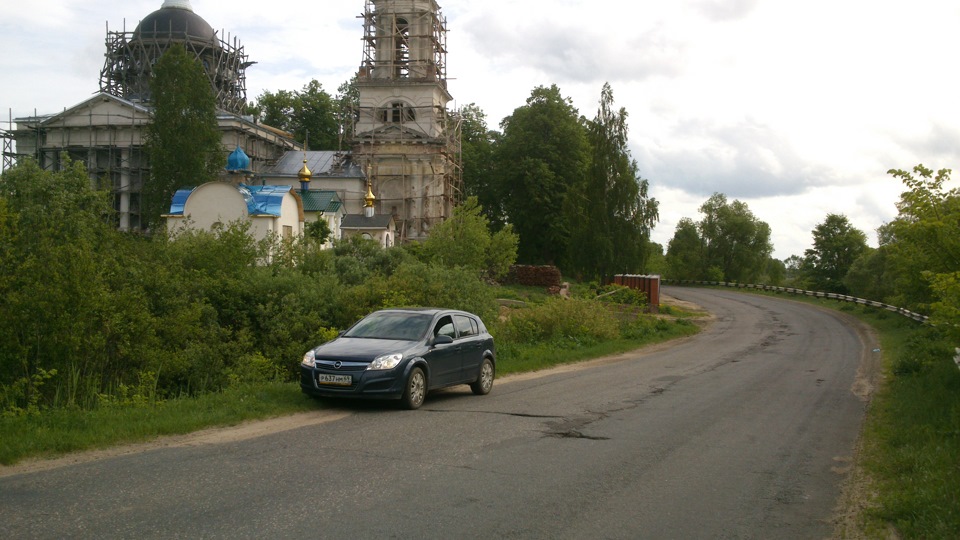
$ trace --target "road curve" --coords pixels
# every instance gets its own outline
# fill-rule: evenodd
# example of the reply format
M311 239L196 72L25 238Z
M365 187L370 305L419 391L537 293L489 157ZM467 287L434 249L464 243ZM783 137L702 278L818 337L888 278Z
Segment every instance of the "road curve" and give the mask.
M7 538L537 538L824 538L832 535L834 510L862 421L875 347L864 328L840 314L781 299L726 291L667 287L667 294L702 306L713 314L713 322L699 335L668 347L657 347L568 369L498 380L489 396L475 397L465 388L431 395L421 410L409 412L374 403L344 403L334 411L318 409L280 430L263 429L244 436L203 436L97 459L14 470L0 476L0 537Z

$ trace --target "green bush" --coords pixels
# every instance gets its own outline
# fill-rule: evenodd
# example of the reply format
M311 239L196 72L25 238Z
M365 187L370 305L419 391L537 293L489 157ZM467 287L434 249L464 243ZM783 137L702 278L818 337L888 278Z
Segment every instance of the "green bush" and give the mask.
M637 317L637 319L626 321L622 324L621 334L623 338L634 340L646 340L654 336L667 332L671 324L680 324L684 325L691 324L687 321L682 319L672 323L664 319L652 317Z
M954 351L942 337L937 329L929 328L916 332L907 342L903 350L893 361L892 370L894 374L900 376L918 374L928 370L933 366L943 363L954 356Z
M597 299L603 302L624 305L640 307L644 307L648 305L648 299L646 293L632 288L614 284L610 284L601 288L597 291Z
M528 344L567 340L571 339L590 342L620 338L619 322L614 313L603 304L593 301L577 299L552 299L540 305L513 311L506 319L490 326L497 340L515 344Z

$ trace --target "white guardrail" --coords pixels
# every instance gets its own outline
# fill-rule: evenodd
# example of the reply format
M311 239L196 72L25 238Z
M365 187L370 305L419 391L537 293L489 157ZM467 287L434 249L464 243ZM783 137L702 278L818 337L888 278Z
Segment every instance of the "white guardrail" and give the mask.
M830 299L878 308L893 312L918 322L927 323L930 317L898 307L875 301L840 294L773 286L720 282L661 279L664 285L696 285L717 286L742 289L750 289ZM957 362L960 367L960 350L959 348Z

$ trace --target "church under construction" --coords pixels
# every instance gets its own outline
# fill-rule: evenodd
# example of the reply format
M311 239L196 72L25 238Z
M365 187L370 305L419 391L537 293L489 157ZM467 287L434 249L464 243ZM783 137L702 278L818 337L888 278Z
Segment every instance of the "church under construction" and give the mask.
M254 64L236 37L224 36L193 11L190 0L165 0L160 8L141 20L134 30L107 30L105 61L99 77L99 94L57 114L8 119L8 129L2 132L4 170L22 159L31 158L50 171L59 169L61 154L85 163L94 185L112 192L121 230L141 230L139 192L150 177L144 142L145 128L151 120L151 67L172 44L181 44L203 66L218 105L218 120L225 155L238 150L250 160L242 170L224 170L223 181L253 185L286 185L335 192L348 214L362 214L371 190L375 198L375 213L392 217L398 241L423 240L434 225L449 217L461 194L459 117L446 108L452 99L447 87L446 58L446 22L435 0L364 0L362 15L362 60L355 80L359 96L352 131L343 135L350 151L309 152L289 134L243 114L247 103L246 70ZM303 170L310 173L304 185Z

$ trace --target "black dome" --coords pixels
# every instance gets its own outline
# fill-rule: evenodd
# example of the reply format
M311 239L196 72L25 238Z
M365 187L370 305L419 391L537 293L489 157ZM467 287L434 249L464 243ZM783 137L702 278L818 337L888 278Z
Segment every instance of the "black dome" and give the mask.
M216 34L212 27L201 17L195 14L192 10L179 7L163 7L149 15L142 20L134 32L134 38L147 39L191 39L203 41L216 42Z

